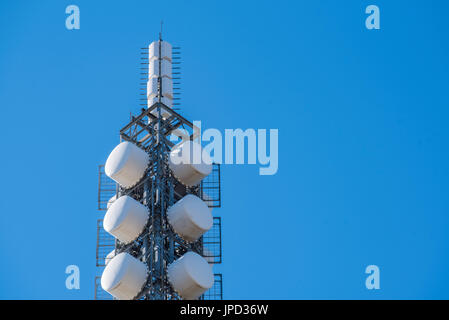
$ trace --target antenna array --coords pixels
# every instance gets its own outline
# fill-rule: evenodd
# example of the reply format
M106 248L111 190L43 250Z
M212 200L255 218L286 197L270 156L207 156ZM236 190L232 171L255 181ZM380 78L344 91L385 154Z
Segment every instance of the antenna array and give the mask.
M103 269L102 276L95 279L95 299L113 296L117 299L154 299L159 300L182 299L222 299L222 274L212 274L212 265L222 261L221 248L221 218L212 215L212 208L221 207L220 166L203 157L200 163L192 163L191 155L202 152L200 144L196 142L197 130L193 124L174 110L179 103L180 75L180 48L163 41L160 34L160 39L142 49L141 66L141 86L145 85L146 93L141 93L142 101L146 101L139 115L131 117L131 121L120 130L120 143L110 154L105 165L99 166L98 209L102 212L107 209L104 219L99 219L97 225L97 266Z

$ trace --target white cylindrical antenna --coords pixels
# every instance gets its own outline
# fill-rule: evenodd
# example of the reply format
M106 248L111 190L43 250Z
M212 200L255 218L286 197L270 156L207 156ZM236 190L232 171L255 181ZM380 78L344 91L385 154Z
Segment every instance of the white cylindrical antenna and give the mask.
M207 152L203 152L202 146L193 141L187 141L172 149L169 156L169 166L176 178L185 185L190 186L198 185L202 180L212 172L212 161Z
M184 239L188 241L196 241L206 232L211 229L213 222L213 218L211 212L206 203L196 196L189 193L167 210L167 217L170 224L173 228L175 232L179 234Z
M139 202L128 196L124 195L115 201L106 212L103 224L105 230L123 243L128 243L135 240L143 230L143 229L146 224L149 215L148 208Z
M112 258L105 268L101 278L101 284L102 288L116 298L122 300L130 300L136 297L143 287L147 278L147 268L145 264L127 253L123 252Z
M135 185L143 176L147 168L149 161L149 156L146 152L135 145L135 144L125 141L116 146L107 159L105 166L105 174L125 188L129 188Z
M214 280L214 276L211 267L205 259L196 253L189 251L176 261L169 265L167 272L169 281L175 290L183 299L190 300L196 299L213 286Z

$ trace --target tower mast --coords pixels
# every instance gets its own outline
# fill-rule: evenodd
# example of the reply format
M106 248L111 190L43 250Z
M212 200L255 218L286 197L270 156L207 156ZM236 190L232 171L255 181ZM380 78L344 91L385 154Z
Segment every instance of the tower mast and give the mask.
M170 44L162 40L162 22L158 40L151 43L145 52L148 69L146 87L146 108L119 131L121 143L110 153L103 173L118 184L117 194L109 201L103 224L105 231L115 237L115 249L101 277L101 286L117 299L137 299L160 300L205 298L204 293L213 286L214 293L207 296L222 298L221 275L212 273L211 265L221 262L221 218L213 217L209 208L220 207L220 167L207 161L195 164L183 155L202 150L192 140L195 135L195 129L192 123L173 110L174 102L172 64L177 57ZM183 136L182 140L175 145L169 136ZM198 271L196 275L187 274L192 268ZM181 155L181 162L175 162L176 155ZM116 283L125 285L121 287Z

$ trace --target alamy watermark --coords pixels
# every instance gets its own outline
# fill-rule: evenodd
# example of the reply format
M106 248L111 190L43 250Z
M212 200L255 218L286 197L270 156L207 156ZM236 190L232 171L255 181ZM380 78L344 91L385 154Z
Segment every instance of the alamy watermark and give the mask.
M380 270L378 266L376 265L370 265L366 267L365 272L365 273L370 275L365 279L365 285L368 290L371 290L376 289L376 290L380 289Z
M365 13L370 15L365 19L365 25L368 30L373 30L371 29L379 30L380 28L380 10L378 6L374 5L370 5L366 7L365 12Z
M201 163L234 164L259 164L259 175L273 175L277 173L278 169L278 140L279 134L278 129L255 129L249 128L245 130L239 128L235 129L224 129L224 137L220 130L212 128L208 128L202 132L201 127L201 121L193 121L193 141L197 143L193 146L191 151L187 148L181 152L190 152L193 154L187 156L184 154L172 157L172 161L176 163L190 163L197 164ZM171 140L179 146L191 139L191 135L185 130L179 129L171 136ZM199 149L199 145L203 145L203 149Z
M76 289L76 290L80 289L80 270L78 266L76 265L70 265L66 267L65 273L68 274L65 283L67 289L70 290Z
M76 29L76 30L80 29L80 10L78 6L76 5L70 5L66 7L65 13L70 15L66 18L65 25L68 30L70 30Z

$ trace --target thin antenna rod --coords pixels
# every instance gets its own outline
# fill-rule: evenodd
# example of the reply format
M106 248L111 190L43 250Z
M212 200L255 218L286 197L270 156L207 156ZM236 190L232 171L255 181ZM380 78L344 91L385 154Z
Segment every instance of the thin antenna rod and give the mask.
M162 37L163 25L163 20L161 20L160 25L160 27L159 40L162 41Z

